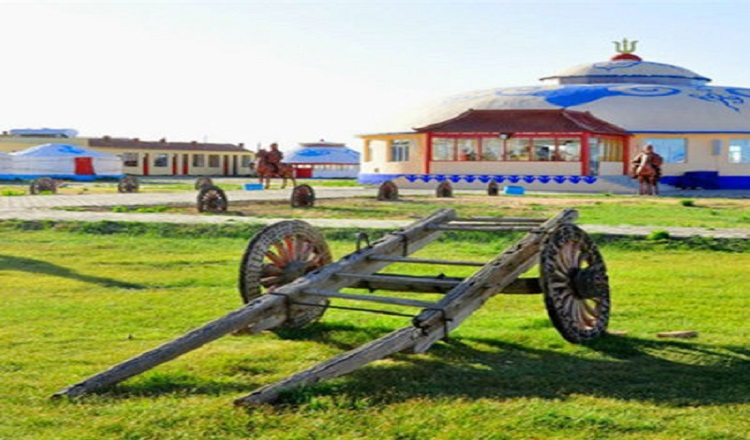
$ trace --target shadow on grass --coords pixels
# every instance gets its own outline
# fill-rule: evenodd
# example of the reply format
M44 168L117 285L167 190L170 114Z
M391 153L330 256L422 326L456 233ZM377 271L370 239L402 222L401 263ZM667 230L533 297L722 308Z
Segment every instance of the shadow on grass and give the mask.
M744 347L709 345L678 341L657 341L607 335L587 347L607 357L594 359L556 351L489 339L463 338L437 344L424 356L398 354L392 357L398 364L376 365L357 370L344 379L285 392L280 403L294 406L308 403L316 397L327 396L347 401L396 402L414 398L489 399L499 400L523 397L563 400L573 395L584 395L617 399L643 401L675 406L714 405L750 402L750 350ZM326 332L318 330L324 337Z
M486 338L460 338L438 343L425 355L397 354L391 357L395 362L363 367L341 379L283 392L278 403L293 410L326 395L339 405L386 404L418 398L479 399L503 400L523 397L562 400L577 395L650 402L661 405L686 406L750 403L750 349L745 347L708 345L680 341L652 340L607 335L586 347L605 356L597 359ZM181 373L153 373L141 381L108 388L100 394L117 398L168 394L243 395L264 384L254 382L249 375L213 379ZM382 336L392 330L384 327L358 327L353 325L315 323L304 328L278 330L278 335L285 339L314 341L334 346L344 352ZM252 372L252 361L245 368Z
M36 259L6 255L0 254L0 270L15 270L27 272L31 274L42 274L68 278L88 283L97 284L109 288L138 289L146 288L144 286L120 281L109 278L87 275L59 265Z

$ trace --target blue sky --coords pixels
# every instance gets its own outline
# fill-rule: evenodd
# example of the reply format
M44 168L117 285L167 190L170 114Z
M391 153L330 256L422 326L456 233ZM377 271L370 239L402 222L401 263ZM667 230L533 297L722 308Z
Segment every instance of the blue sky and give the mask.
M321 138L358 146L357 134L402 129L400 117L430 99L477 89L538 84L538 79L577 64L606 60L614 54L613 40L639 40L637 54L646 60L679 65L713 79L713 85L750 86L750 29L745 21L750 14L750 1L599 1L583 2L531 1L168 1L14 2L0 1L2 64L0 68L0 129L49 127L78 129L83 136L105 135L181 141L241 142L250 147L277 141L286 149Z

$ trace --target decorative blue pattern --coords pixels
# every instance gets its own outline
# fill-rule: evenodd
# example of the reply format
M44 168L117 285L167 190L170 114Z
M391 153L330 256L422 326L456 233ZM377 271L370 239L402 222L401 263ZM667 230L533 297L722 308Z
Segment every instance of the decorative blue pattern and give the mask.
M394 180L401 177L410 182L422 181L426 183L431 181L442 182L447 180L454 183L458 183L462 180L469 183L477 181L484 183L492 181L499 183L505 182L514 183L524 182L530 184L536 181L545 184L552 182L560 184L567 182L577 184L582 181L588 184L594 184L597 180L597 176L579 176L573 175L569 176L561 175L552 176L546 175L512 175L508 176L502 175L470 175L418 174L360 174L358 179L360 183L369 184L378 184L388 180Z
M720 103L729 108L739 113L741 110L738 106L746 102L741 93L737 93L742 89L726 89L725 91L729 93L729 95L719 93L719 89L705 86L701 87L696 87L694 93L690 93L688 96L710 102Z
M632 86L592 85L567 85L559 88L552 89L544 87L531 87L500 90L495 93L499 96L536 96L544 98L548 103L562 107L570 107L585 104L605 98L616 96L659 97L674 95L680 93L679 89L671 87L657 86Z

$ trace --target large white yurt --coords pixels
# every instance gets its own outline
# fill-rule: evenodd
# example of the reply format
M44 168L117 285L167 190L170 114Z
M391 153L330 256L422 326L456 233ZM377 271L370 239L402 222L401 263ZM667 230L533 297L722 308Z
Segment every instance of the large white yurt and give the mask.
M79 146L50 143L36 146L10 154L12 158L12 173L16 178L31 179L42 177L48 177L78 180L93 180L97 178L120 178L123 174L123 166L122 159L116 155L90 150Z
M318 142L300 143L298 148L289 153L283 161L294 166L295 170L295 176L299 178L357 178L359 171L360 153L347 147L342 143L327 142L322 140Z
M0 152L0 179L12 179L12 157L9 153Z
M617 54L608 60L578 65L541 79L540 85L497 88L467 92L440 101L421 110L418 116L387 132L361 136L365 141L360 182L375 183L388 179L399 179L403 184L449 180L464 184L490 181L520 183L539 189L592 190L617 190L617 185L630 183L628 175L630 161L648 143L664 158L661 184L712 189L750 189L750 87L709 85L710 79L683 67L645 60L635 55L636 41L617 42Z

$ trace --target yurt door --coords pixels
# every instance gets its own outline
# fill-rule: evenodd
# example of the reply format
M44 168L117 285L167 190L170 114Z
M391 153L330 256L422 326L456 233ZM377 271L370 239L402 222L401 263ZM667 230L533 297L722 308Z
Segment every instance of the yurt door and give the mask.
M74 157L75 163L75 175L94 175L93 163L93 159L90 157Z

